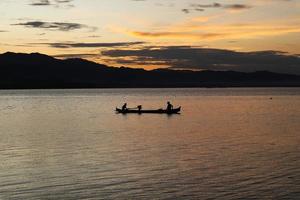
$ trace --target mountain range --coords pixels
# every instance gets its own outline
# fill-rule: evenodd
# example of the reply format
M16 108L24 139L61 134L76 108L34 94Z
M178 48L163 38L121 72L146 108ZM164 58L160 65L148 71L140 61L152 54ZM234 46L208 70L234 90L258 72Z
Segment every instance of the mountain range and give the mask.
M49 89L72 88L119 88L176 87L283 87L300 86L300 75L282 74L265 71L260 71L249 73L230 71L198 71L182 70L158 69L149 71L142 69L137 69L122 67L121 68L111 67L86 60L78 58L61 60L47 55L36 53L26 54L8 52L0 55L0 89Z

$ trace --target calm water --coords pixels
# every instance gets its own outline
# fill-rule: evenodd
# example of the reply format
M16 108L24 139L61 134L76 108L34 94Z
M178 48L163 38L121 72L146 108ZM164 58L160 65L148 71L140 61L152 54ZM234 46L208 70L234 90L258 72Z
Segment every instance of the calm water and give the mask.
M254 89L172 89L76 90L0 91L0 199L174 199L300 199L300 88ZM167 100L183 107L182 115L167 116L163 115L118 115L113 112L115 106L127 101L132 107L142 103L145 108L162 108Z

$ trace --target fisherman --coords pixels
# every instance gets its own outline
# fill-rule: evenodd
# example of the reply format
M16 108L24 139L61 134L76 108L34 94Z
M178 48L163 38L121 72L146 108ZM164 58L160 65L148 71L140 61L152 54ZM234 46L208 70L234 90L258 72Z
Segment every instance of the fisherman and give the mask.
M126 111L127 109L127 103L125 103L122 107L122 111Z
M172 111L173 109L173 105L169 102L167 102L167 111Z
M142 109L142 105L139 105L137 106L139 113Z

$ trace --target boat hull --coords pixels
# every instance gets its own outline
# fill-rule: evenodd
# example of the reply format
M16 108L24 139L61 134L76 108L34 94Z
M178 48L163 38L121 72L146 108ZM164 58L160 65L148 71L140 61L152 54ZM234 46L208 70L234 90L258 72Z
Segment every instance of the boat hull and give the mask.
M116 111L117 113L126 114L179 114L180 110L181 112L181 107L173 109L171 111L165 110L164 109L152 110L124 110L117 108L116 107Z

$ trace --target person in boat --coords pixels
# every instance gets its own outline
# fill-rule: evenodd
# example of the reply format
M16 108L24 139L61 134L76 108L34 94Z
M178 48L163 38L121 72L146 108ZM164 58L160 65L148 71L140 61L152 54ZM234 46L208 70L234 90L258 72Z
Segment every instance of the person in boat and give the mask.
M137 106L139 113L142 109L142 105L139 105Z
M125 103L122 107L122 111L126 111L127 109L127 103Z
M169 102L167 102L167 111L172 111L173 109L173 105Z

